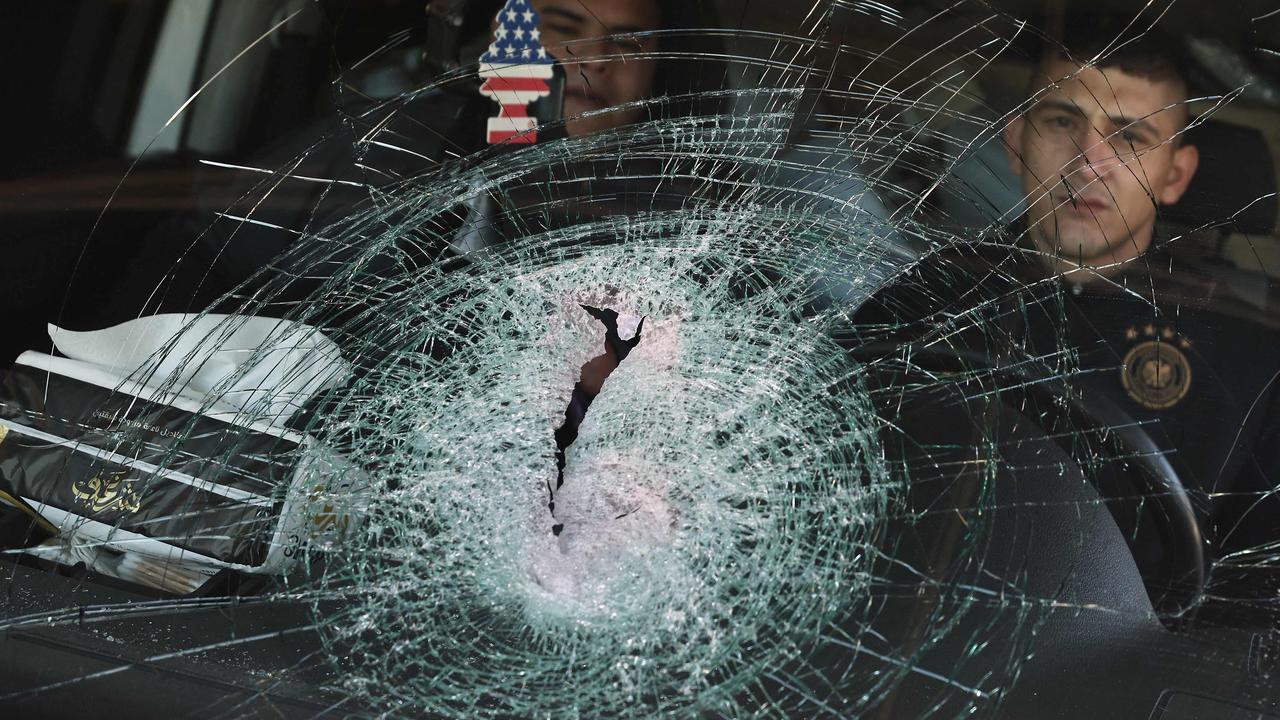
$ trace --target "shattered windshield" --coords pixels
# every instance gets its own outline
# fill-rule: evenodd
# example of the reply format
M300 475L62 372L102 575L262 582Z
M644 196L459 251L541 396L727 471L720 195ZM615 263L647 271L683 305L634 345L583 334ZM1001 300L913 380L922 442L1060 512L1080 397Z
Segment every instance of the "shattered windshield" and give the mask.
M31 7L7 27L21 56L0 193L6 331L0 344L0 641L5 645L0 700L24 717L71 717L97 699L132 715L219 717L1279 717L1280 335L1275 167L1280 140L1280 9L1263 3L806 0L793 4L716 0L102 0Z

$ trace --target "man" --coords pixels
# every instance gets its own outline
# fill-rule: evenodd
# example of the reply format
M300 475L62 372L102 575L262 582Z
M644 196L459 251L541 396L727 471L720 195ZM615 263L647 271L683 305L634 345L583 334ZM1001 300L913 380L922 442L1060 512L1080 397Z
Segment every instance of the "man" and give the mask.
M1161 206L1180 200L1199 166L1198 150L1181 139L1188 122L1186 77L1178 61L1177 46L1153 31L1129 42L1117 41L1096 17L1081 23L1068 21L1060 41L1049 43L1035 70L1024 110L1007 128L1008 158L1026 199L1026 211L1007 241L960 247L930 257L858 314L870 342L910 347L933 348L948 344L1019 373L1065 378L1070 393L1095 410L1094 421L1126 425L1146 434L1192 496L1215 561L1209 593L1237 598L1268 583L1230 571L1231 559L1258 568L1248 553L1280 538L1280 504L1273 489L1280 476L1276 437L1280 436L1280 327L1274 312L1243 301L1204 266L1189 265L1174 255L1155 229ZM1158 562L1169 544L1149 529L1134 550L1144 568ZM1065 417L1045 417L1046 431L1069 439L1085 428L1064 428ZM1114 459L1100 467L1100 487L1124 464Z
M567 136L587 135L658 117L714 115L725 111L722 94L725 80L724 48L718 36L705 30L720 26L712 0L528 0L539 17L539 42L565 69L563 116ZM645 103L652 98L662 98L661 103Z
M1027 208L1018 239L1022 256L1003 265L1022 287L1004 307L1007 335L1037 358L1072 358L1056 367L1071 373L1073 390L1086 400L1102 397L1136 421L1162 451L1204 513L1206 534L1218 560L1209 593L1240 597L1241 587L1258 587L1259 578L1242 578L1223 558L1247 558L1251 549L1280 538L1272 491L1280 475L1273 449L1280 426L1280 395L1276 391L1280 344L1274 312L1243 302L1205 269L1180 264L1155 235L1159 206L1177 203L1199 167L1198 149L1181 139L1188 122L1186 78L1175 45L1155 32L1125 44L1091 24L1069 23L1063 45L1050 46L1035 72L1027 107L1004 132L1011 170L1019 177Z
M539 13L541 42L565 69L564 105L563 110L567 134L571 136L585 135L642 120L646 116L642 103L654 93L658 39L653 33L662 27L661 8L656 0L534 0L530 3Z
M1027 202L1014 258L1001 264L1019 283L1037 289L1019 296L1032 311L1017 313L1022 329L1012 332L1039 356L1070 349L1086 372L1116 366L1117 373L1084 373L1079 384L1107 395L1132 414L1161 420L1162 430L1176 436L1175 448L1185 453L1190 435L1175 419L1190 406L1204 412L1206 403L1230 398L1233 405L1256 399L1265 382L1230 366L1238 358L1259 367L1280 367L1267 361L1275 354L1270 347L1253 347L1252 340L1267 336L1274 323L1200 268L1178 264L1154 236L1158 207L1179 201L1199 166L1199 152L1180 137L1188 123L1187 86L1174 44L1154 32L1128 43L1110 43L1111 35L1067 36L1065 45L1051 45L1034 74L1028 107L1005 130L1010 166L1019 179ZM1232 479L1223 474L1235 468L1218 448L1214 462L1188 469L1201 489L1217 491ZM1089 34L1089 27L1068 24L1067 29Z

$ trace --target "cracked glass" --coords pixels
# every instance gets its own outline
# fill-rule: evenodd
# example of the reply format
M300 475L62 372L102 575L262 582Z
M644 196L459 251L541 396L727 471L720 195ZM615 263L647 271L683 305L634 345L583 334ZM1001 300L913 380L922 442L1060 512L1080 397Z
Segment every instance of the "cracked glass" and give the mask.
M0 202L4 334L0 346L0 703L22 717L77 717L90 702L132 716L256 717L1279 717L1280 337L1275 167L1280 140L1280 10L1271 3L802 0L792 5L731 0L96 0L10 10L14 74Z

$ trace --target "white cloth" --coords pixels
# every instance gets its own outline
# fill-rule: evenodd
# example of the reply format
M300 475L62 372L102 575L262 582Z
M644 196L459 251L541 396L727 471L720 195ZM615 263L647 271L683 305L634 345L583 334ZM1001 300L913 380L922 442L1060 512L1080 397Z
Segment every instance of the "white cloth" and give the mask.
M335 343L314 327L280 319L231 315L164 314L139 318L101 330L76 332L49 325L49 333L57 350L70 358L110 374L223 409L248 414L269 424L282 424L316 394L330 388L349 375L350 369Z

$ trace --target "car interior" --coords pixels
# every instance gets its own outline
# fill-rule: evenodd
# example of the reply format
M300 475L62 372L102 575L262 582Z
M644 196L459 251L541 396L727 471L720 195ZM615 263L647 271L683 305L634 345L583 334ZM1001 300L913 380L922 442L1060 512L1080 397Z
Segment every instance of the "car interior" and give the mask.
M1270 487L1206 487L1173 450L1164 416L1088 390L1116 373L1084 369L1059 334L1048 352L1008 344L1005 321L1040 311L1008 266L967 264L975 248L1007 249L1027 205L1001 132L1024 107L1040 50L1074 0L815 0L811 3L705 2L717 26L660 30L719 50L672 53L674 72L712 71L721 89L694 94L706 115L662 118L590 138L566 137L556 107L535 145L488 146L477 68L505 2L477 0L87 0L13 7L4 28L22 81L9 96L7 161L0 171L0 294L8 323L0 340L0 645L0 701L18 717L78 717L92 704L132 717L589 717L601 714L799 717L1280 718L1280 506ZM576 689L489 674L479 690L466 669L542 651L596 657L587 620L549 641L534 633L465 645L473 617L437 638L438 627L357 627L370 596L384 613L437 591L429 570L456 560L387 561L384 580L340 572L343 537L372 552L449 524L449 516L405 520L375 499L403 489L388 457L419 451L422 469L468 442L497 456L527 442L520 425L475 426L462 443L423 422L412 431L438 444L396 438L396 395L369 399L371 378L456 378L458 407L489 401L499 331L521 352L560 347L561 337L509 330L522 286L591 280L586 261L619 246L639 248L675 268L684 249L694 276L725 306L774 321L724 322L725 354L756 352L758 328L793 328L799 369L770 381L793 356L734 373L704 357L687 390L660 393L700 408L697 393L722 371L762 397L804 398L824 411L840 392L865 392L883 494L830 608L804 628L763 622L756 642L786 660L757 660L750 645L727 648L696 682L673 672L611 704L586 668ZM1264 2L1163 0L1122 6L1130 37L1160 25L1187 54L1190 122L1179 141L1197 147L1200 166L1181 200L1156 211L1160 250L1220 294L1179 304L1174 317L1207 318L1193 357L1228 357L1264 381L1236 419L1205 412L1195 423L1236 443L1246 430L1268 437L1280 277L1280 10ZM798 458L848 456L841 420L773 456L758 455L735 405L706 411L708 447L740 446L732 466L787 477ZM613 359L615 386L667 339L664 316L650 308L629 327L641 351ZM815 571L797 565L765 568L734 599L791 592ZM224 533L183 535L185 493L206 492ZM132 501L103 462L182 482ZM798 548L825 547L802 523L856 510L848 504L801 512L787 532ZM1128 287L1136 336L1164 321L1146 287ZM189 393L208 357L230 347L238 374ZM75 527L117 562L51 550ZM687 238L722 226L732 249L716 257ZM1280 480L1265 439L1248 451L1259 478ZM128 336L90 333L173 314L171 335L135 323ZM495 484L504 472L441 464L444 486L471 472ZM453 594L496 614L480 581ZM300 399L283 404L257 391L280 378ZM86 417L138 417L133 426L86 430ZM348 510L334 508L355 482L375 489ZM208 559L195 570L154 560L166 554ZM790 418L785 402L760 402L771 424ZM112 358L114 376L84 369L94 353ZM322 465L346 484L306 485ZM91 518L70 514L74 496L97 504ZM395 347L441 317L437 336ZM285 329L275 319L302 320L319 338ZM1251 341L1215 346L1214 327ZM46 477L60 495L23 495ZM465 416L447 408L432 416L443 428ZM829 267L865 265L856 279L822 269ZM595 295L562 301L566 318ZM814 488L835 471L812 465ZM360 400L388 414L368 420ZM503 267L525 273L503 286ZM750 557L759 535L734 550Z

